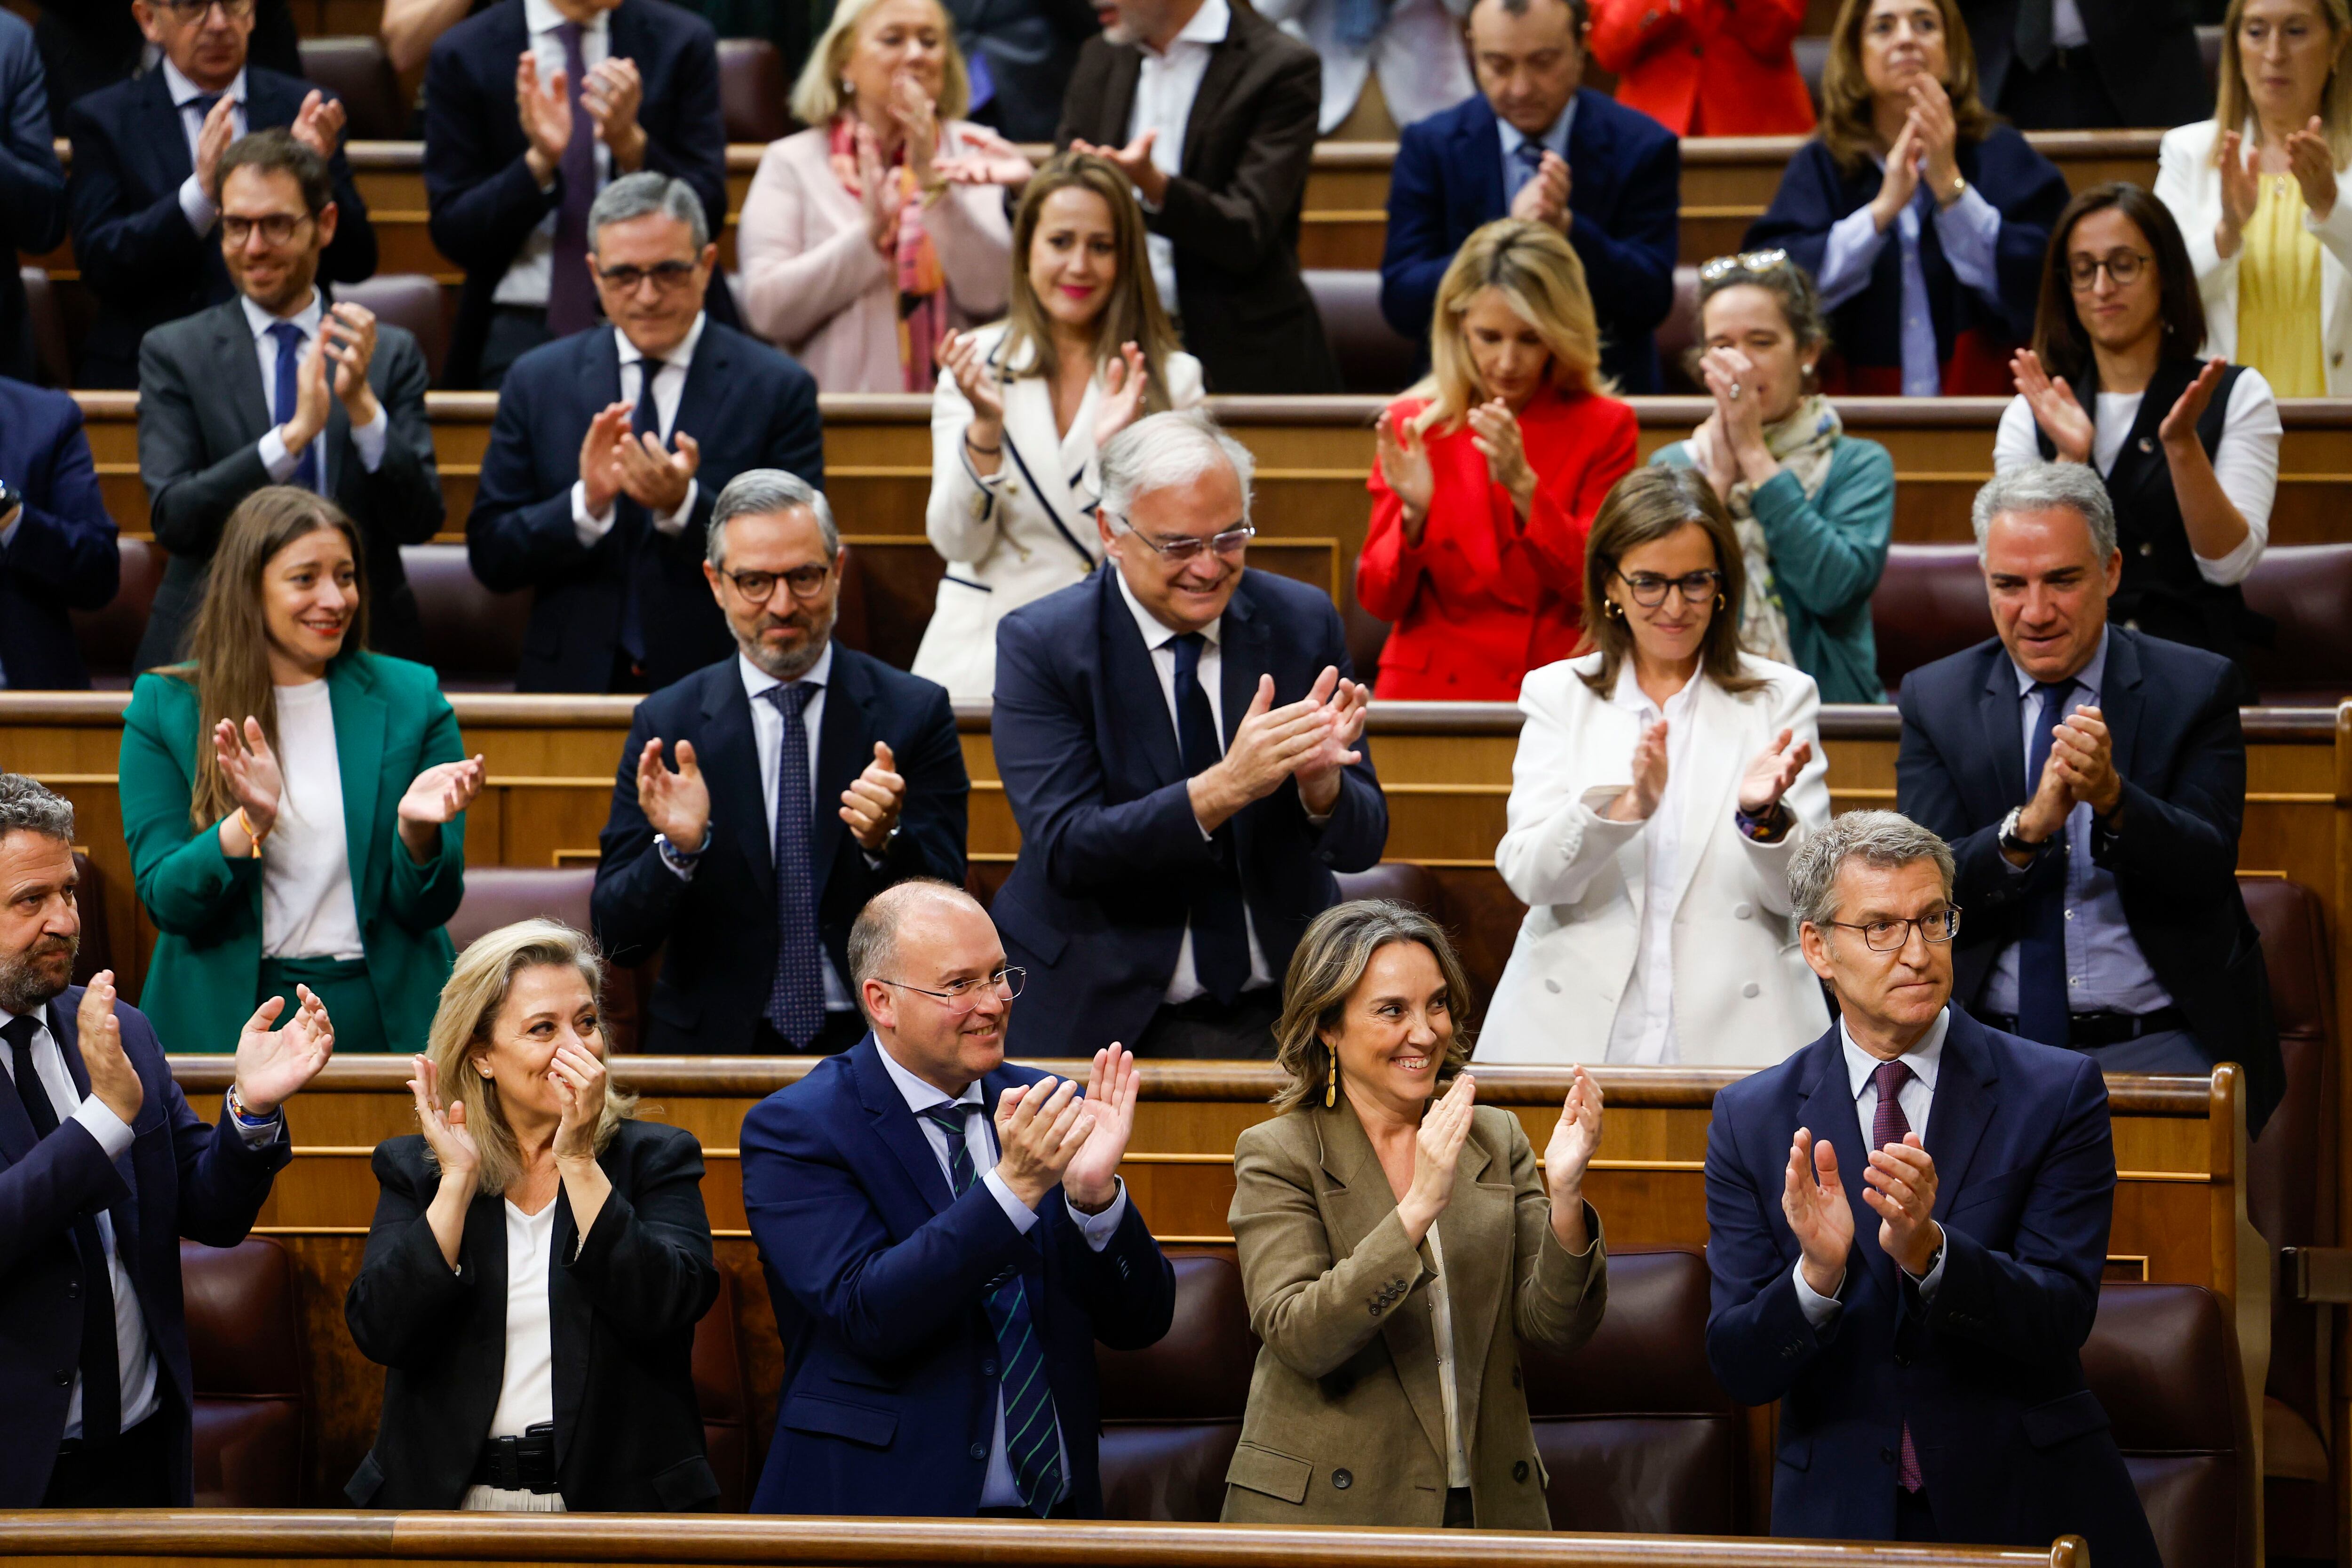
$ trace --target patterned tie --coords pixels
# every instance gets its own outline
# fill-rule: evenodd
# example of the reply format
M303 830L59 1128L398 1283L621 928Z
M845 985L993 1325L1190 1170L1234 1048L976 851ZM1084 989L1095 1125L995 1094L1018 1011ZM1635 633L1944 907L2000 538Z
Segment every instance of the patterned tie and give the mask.
M120 1435L121 1386L113 1294L105 1252L93 1212L76 1216L70 1230L81 1265L82 1336L79 1364L83 1384L82 1437L85 1442L102 1442ZM17 1016L0 1026L0 1036L8 1041L16 1092L37 1138L46 1138L60 1126L56 1110L37 1074L31 1053L34 1037L42 1026L37 1016Z
M823 688L812 682L799 681L772 687L761 695L774 705L783 720L783 740L778 755L773 864L776 889L777 958L765 1017L796 1050L804 1050L822 1030L825 1001L814 903L811 845L812 796L804 710Z
M1878 1098L1873 1123L1873 1150L1901 1143L1911 1129L1899 1103L1899 1090L1913 1075L1907 1065L1898 1060L1881 1064L1873 1072ZM1924 1483L1907 1422L1902 1426L1898 1463L1898 1482L1904 1489L1916 1493Z
M2012 36L2016 58L2027 70L2039 72L2055 54L2054 19L2054 0L2019 0Z
M2049 865L2034 865L2028 875L2035 885L2022 897L2023 920L2019 950L2018 1033L2025 1037L2064 1048L2070 1042L2070 1009L2065 931L2068 847L2063 827L2057 843L2042 853ZM2038 683L2032 689L2042 701L2028 758L2028 792L2037 788L2053 748L2053 731L2066 715L2065 705L2074 682Z
M584 330L595 321L594 289L584 263L588 253L588 213L595 195L594 124L580 99L586 73L581 25L566 21L556 27L563 48L567 94L572 107L571 133L560 163L561 193L551 255L547 323L551 334L562 336Z
M1044 1518L1062 1495L1064 1485L1058 1426L1041 1348L1036 1338L1024 1281L1017 1271L1008 1268L984 1299L998 1345L1006 1449L1024 1506ZM952 1192L960 1198L978 1180L967 1141L968 1117L984 1109L979 1103L959 1102L933 1106L919 1113L946 1132Z
M1536 178L1539 172L1545 146L1532 139L1524 139L1513 152L1511 188L1507 195L1507 200L1516 199L1519 190Z
M1202 985L1221 1004L1231 1005L1250 975L1244 903L1239 881L1234 830L1230 819L1211 836L1222 851L1220 863L1197 879L1189 903L1196 976ZM1187 776L1196 776L1216 764L1223 754L1215 718L1198 674L1206 638L1194 631L1172 639L1181 750Z
M274 417L280 426L290 424L296 416L299 402L299 369L307 341L302 330L293 322L281 321L272 324L267 331L277 345L275 367ZM318 467L319 437L314 437L301 451L289 483L317 492L320 488Z
M645 658L640 575L650 542L652 517L641 505L624 495L616 503L631 513L631 525L624 530L620 544L624 553L623 595L619 632L620 643L634 663L642 665ZM641 394L633 420L633 436L651 432L658 438L661 434L661 421L655 390L656 376L668 362L647 356L640 360Z

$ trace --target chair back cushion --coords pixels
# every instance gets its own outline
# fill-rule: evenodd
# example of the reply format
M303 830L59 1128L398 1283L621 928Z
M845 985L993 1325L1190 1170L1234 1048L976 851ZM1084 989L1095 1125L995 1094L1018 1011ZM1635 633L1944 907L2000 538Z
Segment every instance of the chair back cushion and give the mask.
M1871 606L1880 676L1888 692L1895 692L1906 673L1979 643L1994 632L1985 585L1973 544L1895 544L1892 546Z
M1393 395L1413 382L1421 344L1396 332L1381 313L1379 302L1381 276L1376 269L1309 269L1302 274L1320 317L1346 392L1356 395Z
M414 116L383 43L373 34L303 38L299 47L303 77L342 100L346 115L344 136L351 141L399 141L412 135Z
M429 543L401 546L402 563L416 601L424 630L424 646L431 652L444 691L512 691L531 600L530 593L494 594L473 574L464 545Z
M304 1435L304 1361L291 1257L276 1239L250 1237L232 1248L214 1248L183 1239L179 1253L194 1386L194 1501L199 1508L290 1508L299 1503Z
M1097 1345L1102 1417L1100 1458L1106 1519L1214 1522L1222 1512L1225 1474L1238 1438L1259 1342L1250 1330L1238 1265L1223 1253L1170 1250L1177 1290L1172 1327L1157 1345L1129 1352Z
M764 38L728 37L718 42L720 105L726 140L730 143L766 143L785 135L793 124L784 104L788 89L781 54L774 44Z
M692 1354L692 1374L705 1432L708 1458L721 1489L714 1509L724 1513L743 1512L748 1503L751 1468L751 1400L737 1336L736 1289L731 1276L721 1267L719 1293L697 1327Z
M445 359L448 338L444 288L434 277L422 273L382 272L361 282L335 285L334 297L338 301L362 305L381 321L402 327L415 336L426 363L429 379L437 385Z
M2087 1384L2104 1405L2166 1563L2252 1566L2256 1496L2251 1432L2234 1335L2221 1300L2202 1287L2179 1284L2108 1283L2102 1288L2098 1315L2081 1355Z
M2269 648L2249 647L2246 660L2266 706L2333 706L2352 689L2352 621L2344 612L2352 602L2352 542L2270 547L2242 584L2248 606L2274 622L2275 634Z
M121 690L130 687L138 647L166 561L166 553L151 540L123 535L119 539L120 574L117 594L105 606L94 611L69 610L78 645L95 689Z

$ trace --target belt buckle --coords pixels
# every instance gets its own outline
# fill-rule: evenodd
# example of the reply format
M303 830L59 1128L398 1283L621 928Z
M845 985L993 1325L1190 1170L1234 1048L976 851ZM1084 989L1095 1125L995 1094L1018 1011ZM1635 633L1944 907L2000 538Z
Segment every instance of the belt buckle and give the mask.
M518 1438L509 1436L491 1439L488 1446L488 1485L498 1489L509 1490L521 1489L521 1481Z

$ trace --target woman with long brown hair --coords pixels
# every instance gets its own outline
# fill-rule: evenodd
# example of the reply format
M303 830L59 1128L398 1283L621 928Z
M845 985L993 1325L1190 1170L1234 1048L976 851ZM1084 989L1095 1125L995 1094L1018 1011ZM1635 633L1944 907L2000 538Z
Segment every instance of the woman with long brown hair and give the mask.
M481 759L465 760L455 719L430 668L366 651L364 557L354 523L331 501L297 487L265 487L241 501L226 524L195 624L193 661L141 676L125 715L120 765L121 804L138 897L160 931L142 1001L168 1050L221 1050L258 1002L308 989L328 1003L342 1052L414 1048L454 956L444 927L462 896L464 811L482 784Z

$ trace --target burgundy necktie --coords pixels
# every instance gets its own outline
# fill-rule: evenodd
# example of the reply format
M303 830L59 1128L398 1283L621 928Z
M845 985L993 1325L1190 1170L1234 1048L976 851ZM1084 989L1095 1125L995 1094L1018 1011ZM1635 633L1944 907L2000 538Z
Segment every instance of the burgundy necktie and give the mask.
M586 269L589 211L595 195L594 125L581 100L586 70L581 25L566 21L557 28L565 54L566 92L572 106L571 133L561 162L560 200L552 251L547 321L550 331L558 337L583 331L595 322L595 293Z
M1911 1129L1899 1103L1899 1090L1913 1075L1907 1065L1898 1060L1881 1064L1873 1072L1878 1097L1873 1124L1873 1151L1901 1143ZM1902 1426L1898 1461L1898 1482L1906 1490L1916 1492L1922 1488L1923 1479L1907 1422Z

